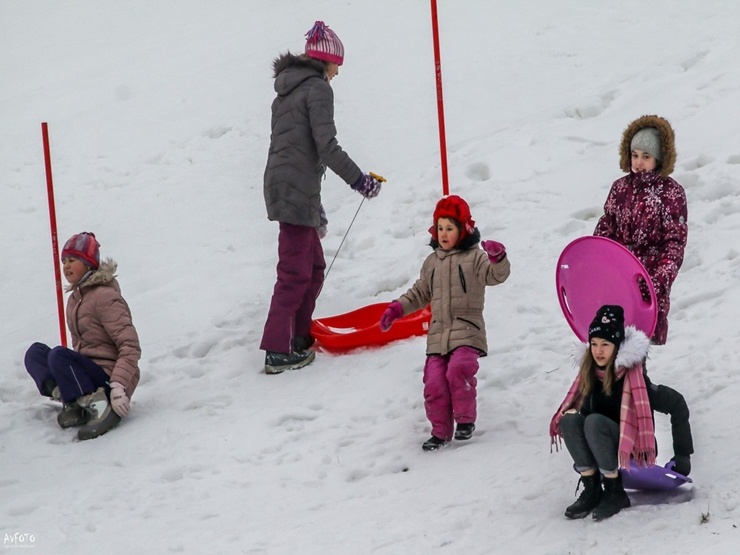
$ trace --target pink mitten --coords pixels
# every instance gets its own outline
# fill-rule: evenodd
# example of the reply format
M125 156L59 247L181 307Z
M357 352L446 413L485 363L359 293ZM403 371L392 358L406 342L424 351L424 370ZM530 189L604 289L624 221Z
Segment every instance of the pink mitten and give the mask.
M403 316L403 306L397 301L392 301L389 305L381 317L380 323L380 327L383 332L387 332L395 321Z
M116 414L121 417L127 416L130 408L130 400L126 394L124 386L117 382L112 382L111 384L111 394L110 392L111 407Z
M495 241L491 240L481 241L481 246L488 255L489 259L492 263L497 263L501 261L506 255L506 251L505 247L502 243Z

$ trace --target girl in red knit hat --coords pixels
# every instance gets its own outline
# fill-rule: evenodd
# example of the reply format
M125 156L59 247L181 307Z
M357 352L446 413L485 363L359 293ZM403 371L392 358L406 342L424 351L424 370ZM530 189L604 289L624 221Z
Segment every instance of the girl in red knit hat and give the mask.
M116 426L130 411L130 399L138 383L140 375L138 364L141 354L139 340L128 305L123 298L115 274L118 265L111 259L100 261L99 244L93 233L84 232L73 235L65 244L61 253L64 275L69 284L67 291L71 293L66 308L67 323L72 338L73 350L59 345L53 348L41 343L32 344L25 354L25 367L35 382L41 395L62 401L64 407L56 419L62 428L78 427L78 439L83 440L96 438Z
M423 263L419 279L406 293L389 305L381 319L380 328L386 332L398 318L431 305L432 316L427 338L426 361L424 369L424 396L426 413L432 427L432 435L421 447L426 451L437 450L454 438L458 440L470 439L475 428L478 358L487 354L487 342L483 312L485 297L485 287L503 283L510 275L510 265L504 245L495 241L480 241L480 234L471 215L469 205L460 196L452 195L441 198L434 210L430 245L434 250Z

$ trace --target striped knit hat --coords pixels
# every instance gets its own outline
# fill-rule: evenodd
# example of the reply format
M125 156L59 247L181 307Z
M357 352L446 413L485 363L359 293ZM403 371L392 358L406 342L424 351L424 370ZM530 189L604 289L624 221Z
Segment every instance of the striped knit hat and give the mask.
M100 245L96 239L94 234L89 232L82 232L72 236L65 244L61 253L61 258L63 259L68 257L78 259L88 266L97 270L100 262L100 256L99 249Z
M306 34L305 54L312 58L342 65L344 57L344 48L342 43L336 34L322 21L316 21L312 28Z

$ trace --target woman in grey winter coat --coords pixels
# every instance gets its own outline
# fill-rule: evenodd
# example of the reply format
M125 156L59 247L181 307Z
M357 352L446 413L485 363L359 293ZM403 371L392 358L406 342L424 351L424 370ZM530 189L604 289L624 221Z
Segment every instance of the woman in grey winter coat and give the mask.
M279 222L277 277L260 347L266 353L264 371L272 374L303 367L313 361L315 354L310 348L313 342L310 330L316 299L322 287L326 265L320 240L326 232L327 219L321 203L321 180L328 167L365 198L371 199L379 194L381 183L375 177L363 173L337 142L334 120L333 92L329 81L338 74L344 59L344 47L335 33L321 21L317 21L308 33L304 55L295 55L288 52L278 57L273 63L276 97L272 104L271 137L267 163L264 175L264 196L269 220Z

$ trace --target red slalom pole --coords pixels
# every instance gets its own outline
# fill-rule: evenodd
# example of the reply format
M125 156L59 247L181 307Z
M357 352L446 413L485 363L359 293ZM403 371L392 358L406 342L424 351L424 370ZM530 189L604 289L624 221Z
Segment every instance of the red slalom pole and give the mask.
M56 219L50 152L48 126L46 122L41 122L46 174L48 200L52 245L55 273L58 313L61 345L67 347L67 341L63 301L60 260L58 243Z
M431 0L431 7L433 38L435 67L439 129L440 149L442 178L443 188L443 195L449 195L449 189L447 161L445 129L442 81L438 21L436 0Z

